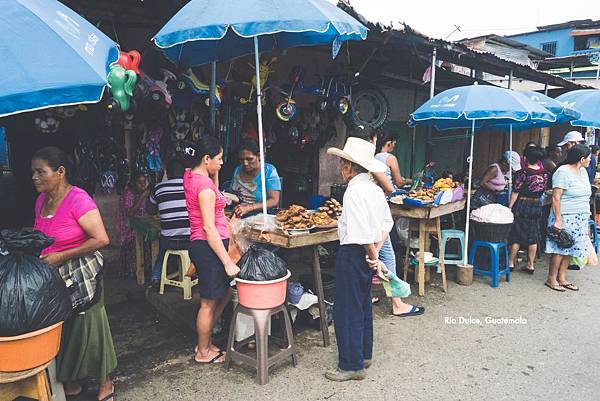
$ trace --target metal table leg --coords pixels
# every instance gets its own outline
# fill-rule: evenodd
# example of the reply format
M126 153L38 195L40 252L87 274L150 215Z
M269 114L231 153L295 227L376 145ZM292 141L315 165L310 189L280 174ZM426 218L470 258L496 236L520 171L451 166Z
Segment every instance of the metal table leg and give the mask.
M313 246L313 272L315 283L314 281L317 296L318 300L320 319L320 323L323 339L323 347L329 347L330 343L327 321L326 309L324 299L324 293L322 281L320 264L318 251L317 246Z

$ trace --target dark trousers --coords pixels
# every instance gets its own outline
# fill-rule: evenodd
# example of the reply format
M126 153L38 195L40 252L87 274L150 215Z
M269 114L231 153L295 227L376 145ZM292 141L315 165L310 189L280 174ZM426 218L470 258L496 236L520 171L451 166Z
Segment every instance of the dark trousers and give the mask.
M159 238L159 251L157 255L156 262L152 275L152 280L160 280L162 268L163 261L165 254L167 250L187 250L191 242L187 239L183 240L166 237L161 236Z
M341 245L338 250L336 260L334 302L334 325L337 342L339 358L339 369L347 371L356 371L364 368L364 359L371 359L373 351L373 320L371 294L371 283L374 271L368 267L365 258L366 253L362 245Z

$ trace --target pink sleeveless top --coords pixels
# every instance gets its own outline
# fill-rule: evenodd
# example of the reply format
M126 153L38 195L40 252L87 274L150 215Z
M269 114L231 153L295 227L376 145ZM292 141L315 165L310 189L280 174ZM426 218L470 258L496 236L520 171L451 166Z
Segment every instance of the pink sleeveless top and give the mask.
M227 201L210 178L198 174L194 174L190 169L186 169L184 174L183 183L187 207L189 216L191 233L190 240L207 240L206 233L203 228L203 221L198 196L201 192L207 189L214 191L215 195L215 225L220 235L221 239L229 239L230 236L228 226L228 222L224 212Z
M505 189L507 182L505 177L501 170L500 166L496 163L495 163L491 166L495 166L497 170L497 173L495 177L489 181L489 183L493 188L493 189L497 191L501 191Z

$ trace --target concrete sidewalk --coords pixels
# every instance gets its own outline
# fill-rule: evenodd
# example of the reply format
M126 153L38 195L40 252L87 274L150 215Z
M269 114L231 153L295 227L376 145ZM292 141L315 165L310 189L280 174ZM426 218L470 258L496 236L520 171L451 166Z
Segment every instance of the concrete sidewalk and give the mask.
M391 317L387 300L376 306L374 365L368 371L368 378L362 382L334 383L323 378L324 370L335 367L337 356L335 342L328 348L322 348L318 331L305 331L296 338L299 348L299 366L294 368L287 362L271 370L269 385L259 386L254 383L254 372L237 365L227 372L220 365L200 366L191 361L194 339L179 332L142 302L125 308L112 306L109 311L119 355L120 368L117 372L117 400L262 400L266 399L305 400L482 400L597 400L600 393L598 338L600 334L600 317L596 309L600 301L600 269L594 268L569 273L570 278L582 291L558 293L543 286L548 264L539 262L534 276L513 272L511 284L501 281L499 289L492 289L486 279L477 279L471 287L461 287L450 281L449 293L445 295L437 288L429 289L423 299L408 299L427 308L425 316L404 319ZM499 318L515 319L509 323L491 319ZM139 321L140 316L153 316L143 322Z

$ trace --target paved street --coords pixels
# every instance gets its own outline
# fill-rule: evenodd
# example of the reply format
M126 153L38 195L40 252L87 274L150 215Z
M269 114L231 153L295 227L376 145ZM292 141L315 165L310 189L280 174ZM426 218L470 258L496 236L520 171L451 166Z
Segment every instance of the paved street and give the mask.
M220 366L197 366L191 360L194 339L175 330L140 300L133 304L123 301L109 307L120 363L117 388L120 400L245 400L283 399L290 400L363 400L367 399L452 400L597 400L600 392L598 339L600 335L600 317L596 310L600 300L600 272L597 267L570 273L571 280L581 287L581 292L556 293L542 285L547 265L541 261L534 276L514 272L511 283L501 282L499 289L493 289L482 279L467 288L451 283L447 296L437 288L429 289L424 300L410 299L427 307L424 317L403 319L386 316L390 304L383 302L376 306L377 314L375 325L375 361L365 382L331 383L323 377L324 370L336 366L336 347L322 349L317 331L304 331L297 339L299 346L299 366L294 369L288 362L272 369L269 385L256 386L252 371L236 365L228 373ZM513 318L513 325L486 319Z

